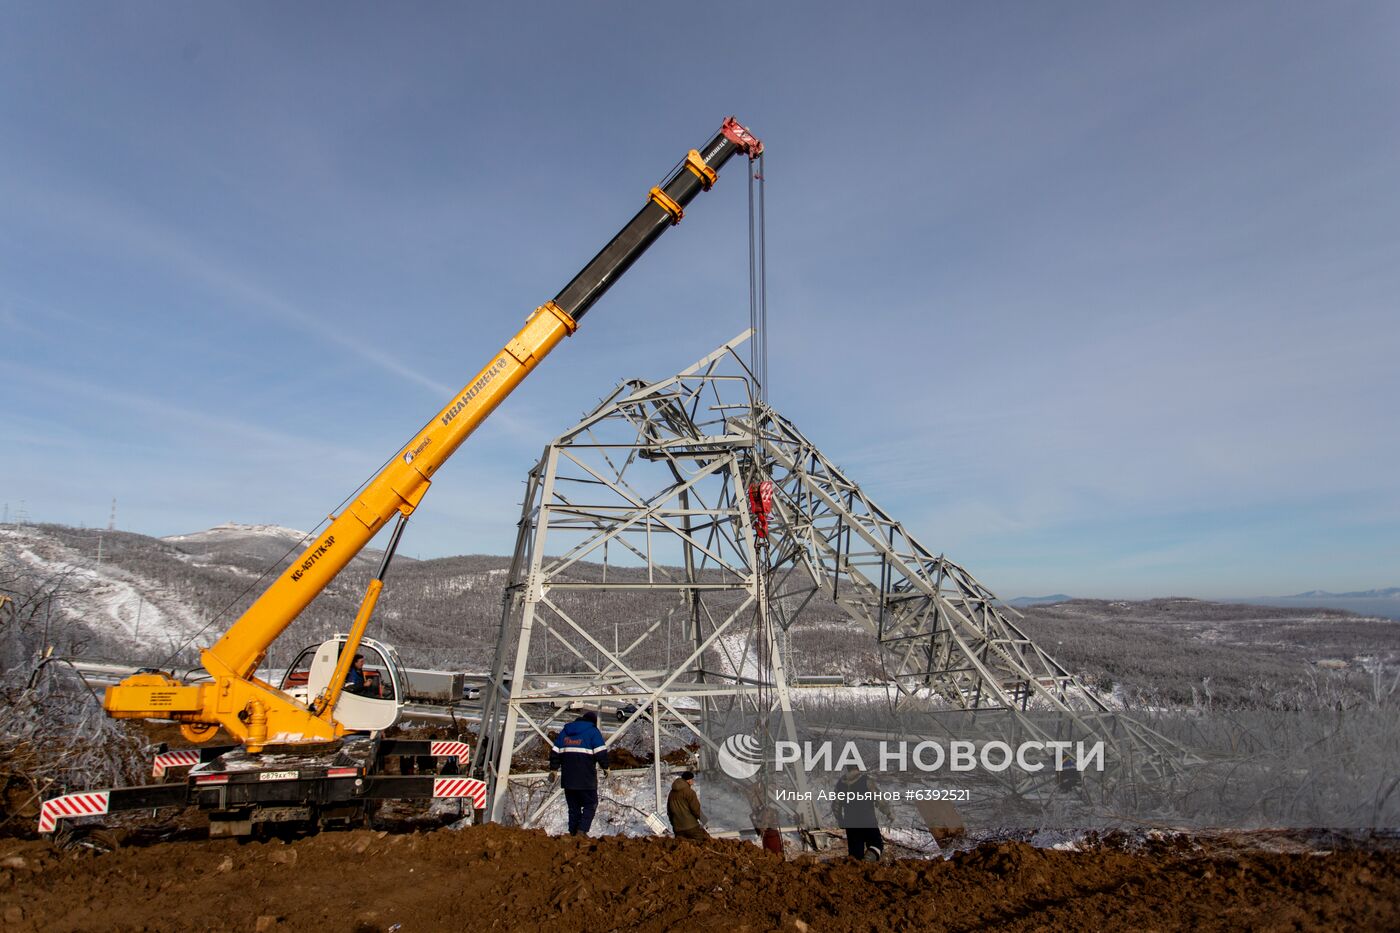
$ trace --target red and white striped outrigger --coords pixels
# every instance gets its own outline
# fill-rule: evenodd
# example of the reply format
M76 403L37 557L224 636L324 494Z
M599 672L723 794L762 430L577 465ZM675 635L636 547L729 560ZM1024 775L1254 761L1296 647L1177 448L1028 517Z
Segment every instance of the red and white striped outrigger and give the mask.
M168 769L199 764L201 751L194 749L180 749L158 753L154 757L153 761L152 778L163 779Z
M480 780L469 778L438 778L434 780L432 795L434 798L461 799L471 799L474 809L485 809L487 789L486 783Z
M457 757L460 762L464 762L469 758L470 750L468 743L460 741L432 740L430 744L430 755L436 757Z
M41 806L38 827L39 833L49 833L54 832L58 818L105 815L109 811L110 791L72 793L45 800Z

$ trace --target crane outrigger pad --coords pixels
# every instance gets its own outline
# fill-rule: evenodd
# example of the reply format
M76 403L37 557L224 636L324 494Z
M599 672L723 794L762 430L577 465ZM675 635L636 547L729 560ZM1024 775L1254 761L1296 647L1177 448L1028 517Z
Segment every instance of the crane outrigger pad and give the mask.
M113 812L186 806L188 798L188 787L184 782L70 793L45 800L41 806L38 827L40 833L54 833L59 819L107 815Z

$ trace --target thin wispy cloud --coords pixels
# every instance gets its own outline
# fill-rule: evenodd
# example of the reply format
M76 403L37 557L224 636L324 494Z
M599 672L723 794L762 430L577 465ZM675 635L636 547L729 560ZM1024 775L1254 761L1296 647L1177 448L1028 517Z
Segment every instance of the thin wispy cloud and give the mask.
M364 360L376 368L428 390L444 402L456 387L430 378L380 349L371 339L353 335L330 314L316 313L258 284L228 261L198 246L199 231L167 227L130 206L120 204L108 197L61 186L51 179L39 184L32 176L22 181L10 176L3 194L11 208L26 208L27 223L47 227L61 236L87 239L108 254L122 254L159 267L162 274L179 277L199 285L214 295L223 305L257 312L280 324L290 324L350 356Z
M81 401L89 407L121 410L151 417L186 436L191 432L220 439L233 448L244 447L249 450L271 450L286 458L310 461L330 459L362 460L366 456L363 450L308 440L305 435L289 433L215 412L183 407L165 398L152 397L132 392L118 385L92 383L74 377L21 363L7 365L4 380L12 385L20 382Z

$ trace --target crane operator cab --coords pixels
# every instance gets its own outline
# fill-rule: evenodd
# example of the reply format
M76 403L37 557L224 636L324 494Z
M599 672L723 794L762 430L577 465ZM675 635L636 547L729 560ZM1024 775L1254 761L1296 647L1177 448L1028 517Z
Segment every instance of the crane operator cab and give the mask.
M336 703L333 717L352 731L377 731L389 728L397 722L401 713L407 685L407 678L397 653L393 647L365 636L356 653L365 657L362 670L363 684L346 685ZM281 689L303 703L309 704L328 688L347 638L346 634L338 634L320 644L305 648L284 675Z

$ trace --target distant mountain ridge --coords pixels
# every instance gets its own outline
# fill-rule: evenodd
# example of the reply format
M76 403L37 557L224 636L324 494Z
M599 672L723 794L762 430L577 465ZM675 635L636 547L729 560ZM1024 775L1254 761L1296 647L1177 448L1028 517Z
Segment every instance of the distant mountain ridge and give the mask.
M1009 605L1019 608L1040 605L1047 605L1071 601L1074 597L1060 593L1044 596L1020 596L1004 601Z
M1336 593L1320 590L1313 590L1288 596L1239 597L1232 601L1243 603L1273 607L1338 609L1366 616L1374 616L1400 620L1400 587L1389 587L1362 591Z
M1221 603L1233 603L1291 609L1336 609L1360 615L1400 620L1400 587L1388 587L1362 591L1339 593L1317 590L1285 596L1232 597L1215 600ZM1044 596L1022 596L1000 601L1005 605L1020 610L1084 601L1082 598L1061 594ZM1140 603L1144 600L1133 600Z
M1400 599L1400 587L1386 587L1388 588L1340 593L1318 590L1313 590L1284 597L1260 597L1267 598L1303 599L1318 598L1329 598L1346 599L1350 598L1363 599Z
M315 533L269 524L247 524L227 522L202 531L169 536L159 539L194 557L227 561L236 557L265 564L270 564L300 552L315 541ZM352 559L357 564L377 564L383 552L367 548ZM413 559L400 554L395 560L408 561Z

